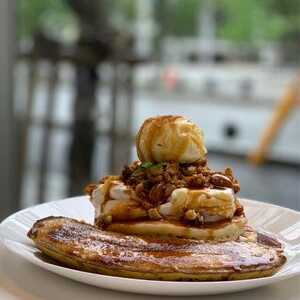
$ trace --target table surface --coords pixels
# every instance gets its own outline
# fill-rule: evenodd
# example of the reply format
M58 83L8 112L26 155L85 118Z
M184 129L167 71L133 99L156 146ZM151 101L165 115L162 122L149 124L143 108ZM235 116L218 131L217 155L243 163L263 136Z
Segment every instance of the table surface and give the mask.
M111 300L120 299L124 300L153 299L163 298L163 297L116 292L82 284L46 271L20 258L9 252L0 244L0 299L7 300L69 300L83 300L97 300L102 299ZM286 280L279 283L247 291L223 295L196 297L166 297L166 299L185 299L240 300L256 299L273 300L300 300L300 276L295 278Z

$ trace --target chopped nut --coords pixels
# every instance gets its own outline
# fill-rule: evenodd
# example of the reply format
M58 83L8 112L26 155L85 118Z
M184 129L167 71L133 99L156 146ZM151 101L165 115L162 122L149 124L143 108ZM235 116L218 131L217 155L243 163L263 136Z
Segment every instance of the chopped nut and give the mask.
M233 183L232 182L229 178L224 175L216 173L212 175L210 181L214 186L221 187L227 187L231 188L233 187Z
M202 167L198 168L199 172L203 174L201 175L208 176L209 176L211 172L209 168L207 167Z
M149 209L153 207L153 205L147 201L143 200L142 202L141 200L141 203L144 209L148 210Z
M237 199L236 201L236 206L235 215L240 216L244 214L244 209L243 207Z
M170 174L168 175L176 175L178 171L177 165L175 163L171 163L167 165L166 172Z
M229 177L233 177L233 173L231 168L227 168L224 170L224 174Z
M167 199L172 193L176 188L175 185L171 184L166 184L165 186L164 197Z
M196 166L188 166L190 167L182 168L182 170L183 174L187 176L190 176L196 173L197 171L197 170Z
M141 184L140 182L137 186L136 184L135 191L137 196L141 196L144 192L144 185L142 181Z
M148 214L149 218L154 220L158 220L162 218L157 208L152 208L148 210Z
M112 216L110 215L101 214L100 216L95 219L95 225L101 228L105 225L107 225L111 223L112 221Z
M164 180L167 182L171 181L171 177L169 173L164 173L163 176Z
M198 215L197 214L195 211L196 210L191 209L189 211L188 209L185 213L185 219L189 220L191 221L196 219Z
M93 191L97 188L98 185L96 184L90 184L84 188L86 189L84 190L87 195L92 196Z
M125 179L129 179L132 173L132 172L131 168L127 165L125 165L123 170L122 173L122 178Z
M162 174L163 172L163 170L161 166L154 166L147 169L147 174L154 176L157 176Z
M198 175L197 175L186 177L187 183L188 181L189 186L197 188L201 188L204 187L205 182L205 178L200 174Z
M152 188L153 184L150 180L146 180L143 182L143 186L145 190L150 190Z
M104 215L103 218L104 223L107 224L111 224L112 222L112 216L110 215Z
M151 182L157 183L163 181L163 175L160 175L154 176L151 175L149 176L148 177Z
M164 183L160 183L156 185L150 190L149 196L149 200L153 203L157 204L161 203L164 197Z
M200 166L204 166L203 167L207 165L207 158L203 158L205 159L199 160L197 162Z
M95 219L95 226L101 228L103 227L104 222L102 217L100 216L96 218Z
M233 189L235 193L239 192L240 191L240 187L239 183L235 182L233 185Z

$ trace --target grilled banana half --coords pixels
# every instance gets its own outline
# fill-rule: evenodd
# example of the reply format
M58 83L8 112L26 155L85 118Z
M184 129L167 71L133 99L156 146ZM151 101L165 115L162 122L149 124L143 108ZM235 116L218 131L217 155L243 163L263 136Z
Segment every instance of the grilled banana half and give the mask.
M91 225L68 218L60 217L50 217L37 221L28 233L28 237L32 239L36 245L42 252L64 265L72 268L90 272L116 276L158 280L205 281L246 279L269 276L273 274L283 265L286 260L279 242L265 235L256 236L255 232L246 231L238 240L218 243L184 239L166 239L150 237L141 238L136 236L131 236L99 230Z

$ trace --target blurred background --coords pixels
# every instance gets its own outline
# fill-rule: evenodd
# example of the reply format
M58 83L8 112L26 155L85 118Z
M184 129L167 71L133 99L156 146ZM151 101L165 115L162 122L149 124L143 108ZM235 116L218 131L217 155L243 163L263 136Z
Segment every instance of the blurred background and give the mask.
M1 192L0 219L18 209L39 203L81 194L86 184L106 174L119 172L123 165L135 159L134 137L145 117L161 114L178 114L187 116L204 129L210 168L221 169L231 165L241 184L240 196L269 202L300 210L300 0L56 0L0 0L0 187Z

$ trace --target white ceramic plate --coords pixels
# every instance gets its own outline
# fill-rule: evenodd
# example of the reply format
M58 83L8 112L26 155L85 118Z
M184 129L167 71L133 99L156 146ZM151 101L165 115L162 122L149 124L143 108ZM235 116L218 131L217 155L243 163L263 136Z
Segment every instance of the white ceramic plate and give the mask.
M20 211L4 220L0 226L0 235L2 243L11 251L31 262L45 269L66 277L95 286L116 290L123 291L147 294L168 295L203 295L225 293L249 289L277 282L300 274L300 213L289 209L265 203L249 200L242 200L250 224L259 230L272 233L285 243L285 254L288 258L287 262L279 272L271 277L257 279L233 281L203 282L177 282L146 280L125 278L102 275L79 271L59 266L43 260L37 255L39 252L34 246L30 239L27 238L26 234L36 220L50 215L59 216L65 216L93 223L93 209L86 197L75 197L36 206Z

